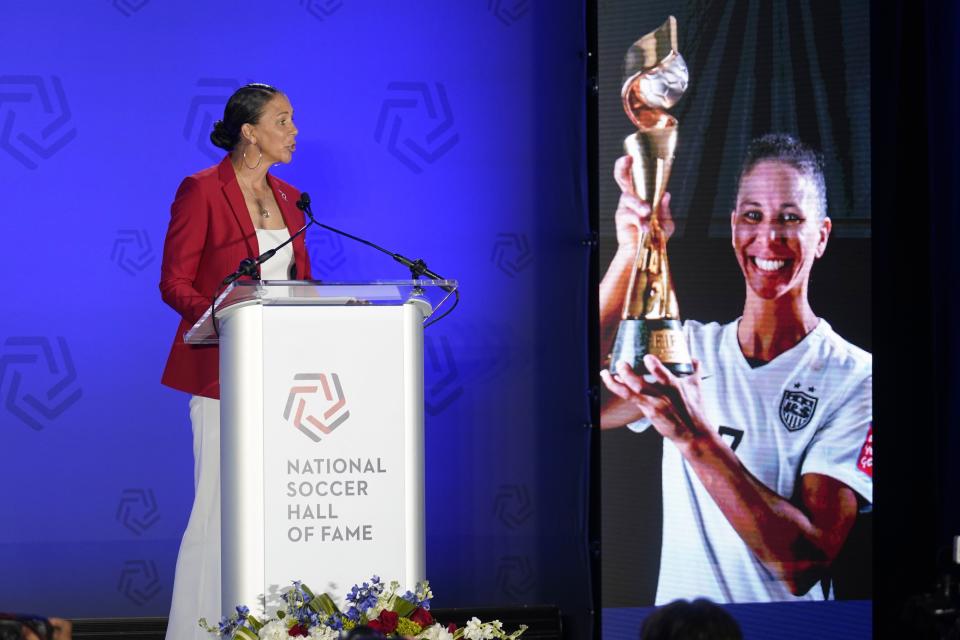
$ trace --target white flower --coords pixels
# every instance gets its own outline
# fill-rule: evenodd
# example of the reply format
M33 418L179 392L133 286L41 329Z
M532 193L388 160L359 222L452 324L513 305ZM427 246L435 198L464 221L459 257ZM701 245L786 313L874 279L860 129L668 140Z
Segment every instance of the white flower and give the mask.
M431 599L434 597L431 589L429 585L429 581L424 580L418 583L416 587L416 595L421 601Z
M272 620L264 625L259 631L258 636L261 640L288 640L288 630L285 624L278 620Z
M397 592L400 587L399 581L391 581L378 596L376 604L367 611L368 618L373 619L378 617L381 611L385 610L391 610L397 598Z
M429 627L416 637L419 640L453 640L454 636L444 628L441 624L437 623Z
M339 636L339 632L328 627L322 626L315 626L309 631L308 640L338 640Z
M477 617L473 617L468 621L464 631L464 637L467 640L489 640L495 638L495 632L493 627L487 624L482 623Z

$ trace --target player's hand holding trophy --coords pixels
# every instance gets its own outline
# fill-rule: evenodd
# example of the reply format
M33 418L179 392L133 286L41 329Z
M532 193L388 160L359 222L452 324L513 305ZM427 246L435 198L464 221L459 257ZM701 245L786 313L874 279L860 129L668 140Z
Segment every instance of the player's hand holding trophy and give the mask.
M618 361L627 362L638 374L645 371L642 359L648 353L654 355L675 375L691 374L693 369L681 324L666 251L667 234L663 230L659 216L662 198L669 180L678 131L678 120L666 111L677 103L687 88L688 74L686 63L677 50L677 28L675 18L671 15L662 26L635 42L626 55L624 81L621 93L625 111L638 130L624 140L625 151L632 159L631 177L636 195L651 206L650 217L640 235L637 253L625 297L621 319L610 360L611 373L615 373Z

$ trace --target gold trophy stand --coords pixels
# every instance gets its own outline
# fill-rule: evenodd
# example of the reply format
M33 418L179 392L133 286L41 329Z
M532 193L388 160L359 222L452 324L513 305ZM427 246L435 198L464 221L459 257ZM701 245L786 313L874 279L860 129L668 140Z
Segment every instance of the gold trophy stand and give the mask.
M625 139L624 148L632 160L631 176L635 193L652 207L647 226L640 234L638 249L625 298L621 320L610 358L610 371L615 374L618 362L628 362L637 374L647 372L642 359L648 353L654 355L675 375L689 375L693 369L681 323L666 251L667 238L660 221L660 206L670 175L677 140L678 122L665 110L676 103L687 87L688 74L685 62L677 51L676 19L671 16L661 27L639 39L628 52L626 59L627 77L621 90L625 112L639 130Z

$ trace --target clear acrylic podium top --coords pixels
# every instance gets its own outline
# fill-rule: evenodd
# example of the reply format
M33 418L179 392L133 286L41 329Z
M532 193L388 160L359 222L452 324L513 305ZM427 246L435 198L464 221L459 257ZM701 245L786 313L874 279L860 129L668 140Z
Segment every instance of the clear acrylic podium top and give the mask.
M346 306L363 305L390 306L416 302L423 310L427 318L442 305L458 286L456 280L382 280L366 282L272 281L244 280L232 283L219 296L214 305L217 321L229 309L253 304L266 305L323 305ZM209 308L184 336L184 342L191 344L217 344L220 340L214 324L213 308Z

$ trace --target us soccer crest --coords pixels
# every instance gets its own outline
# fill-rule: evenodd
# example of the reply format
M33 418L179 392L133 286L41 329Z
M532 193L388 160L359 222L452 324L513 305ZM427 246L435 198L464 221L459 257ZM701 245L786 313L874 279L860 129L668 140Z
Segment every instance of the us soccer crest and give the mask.
M783 395L779 412L780 418L784 426L791 432L800 430L809 424L813 416L818 403L818 399L801 391L791 390L786 390Z

